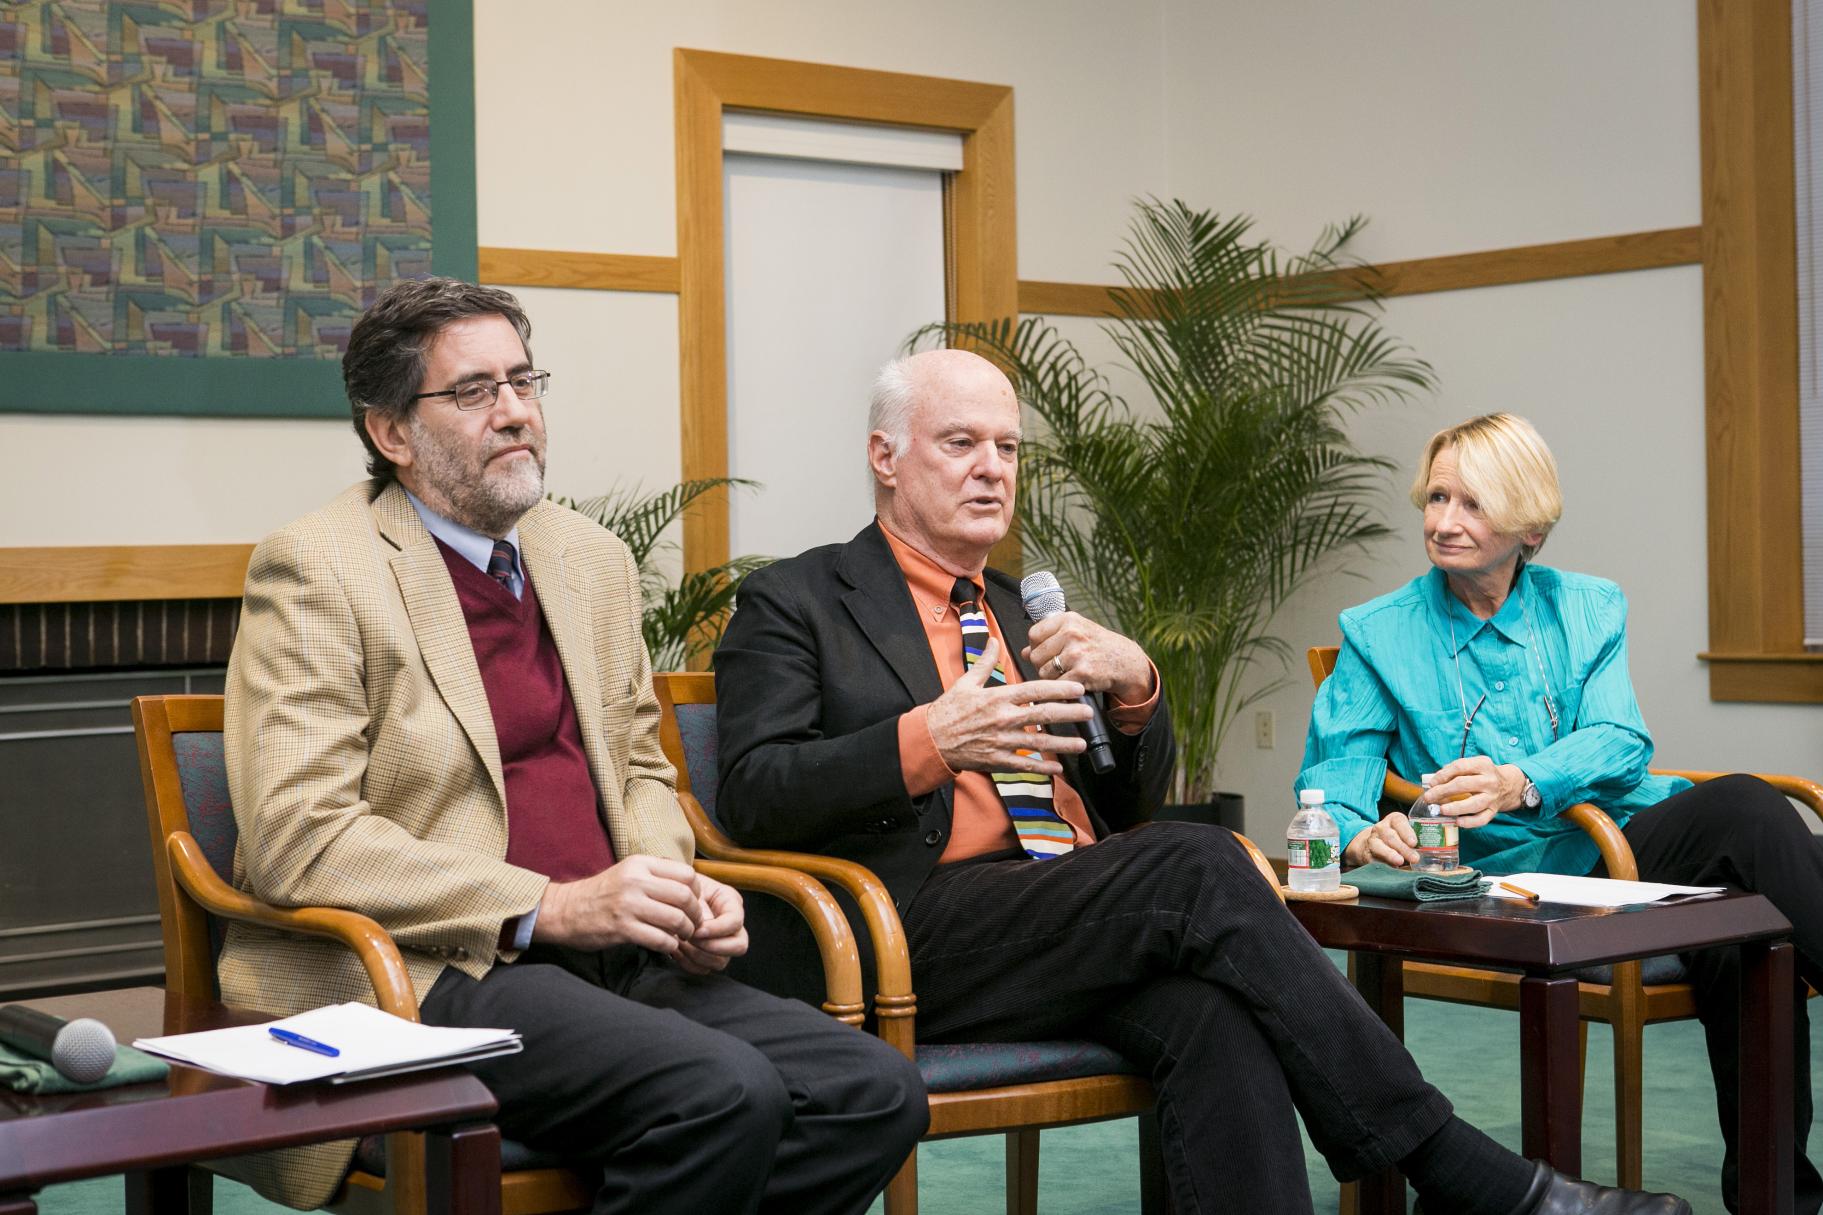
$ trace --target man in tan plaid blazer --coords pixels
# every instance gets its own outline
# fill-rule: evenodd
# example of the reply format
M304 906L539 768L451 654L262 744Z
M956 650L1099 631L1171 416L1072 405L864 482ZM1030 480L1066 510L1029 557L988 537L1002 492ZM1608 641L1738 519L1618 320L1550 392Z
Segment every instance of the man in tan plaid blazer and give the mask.
M274 904L343 906L377 919L403 951L426 1023L512 1027L525 1035L525 1052L473 1066L499 1099L502 1134L603 1168L597 1211L861 1211L924 1131L928 1114L916 1071L884 1044L796 1002L770 998L716 973L747 946L740 895L691 869L692 844L657 737L658 710L640 630L638 574L624 545L588 520L543 500L545 374L531 366L528 320L510 293L435 278L390 288L353 329L343 373L373 478L263 541L253 556L227 688L226 760L240 834L235 884ZM225 1000L286 1015L336 1001L373 999L359 962L335 944L233 923L219 965ZM302 1208L326 1202L348 1167L351 1143L271 1154L255 1169L256 1186Z

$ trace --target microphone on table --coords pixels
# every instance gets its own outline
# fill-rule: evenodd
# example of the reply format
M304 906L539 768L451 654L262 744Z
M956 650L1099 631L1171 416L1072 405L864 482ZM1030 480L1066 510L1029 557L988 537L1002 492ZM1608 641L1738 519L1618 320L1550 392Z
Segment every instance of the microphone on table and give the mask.
M1029 619L1037 622L1067 611L1065 597L1056 577L1050 571L1038 571L1024 577L1021 582L1022 603ZM1113 770L1115 763L1108 729L1099 705L1092 697L1084 696L1079 701L1091 709L1091 718L1078 724L1078 731L1087 743L1087 757L1093 771L1100 776Z
M0 1043L31 1057L50 1062L61 1075L76 1083L93 1083L105 1077L115 1059L116 1043L112 1032L101 1022L88 1018L68 1021L22 1005L0 1006Z

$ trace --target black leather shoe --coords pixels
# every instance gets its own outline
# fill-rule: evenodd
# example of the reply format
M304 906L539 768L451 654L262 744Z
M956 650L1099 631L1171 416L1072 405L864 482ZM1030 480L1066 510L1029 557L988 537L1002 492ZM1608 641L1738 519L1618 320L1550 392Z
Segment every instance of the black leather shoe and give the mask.
M1648 1193L1600 1186L1559 1173L1543 1162L1537 1162L1530 1186L1525 1197L1514 1210L1513 1215L1691 1215L1691 1207L1682 1199L1667 1193Z

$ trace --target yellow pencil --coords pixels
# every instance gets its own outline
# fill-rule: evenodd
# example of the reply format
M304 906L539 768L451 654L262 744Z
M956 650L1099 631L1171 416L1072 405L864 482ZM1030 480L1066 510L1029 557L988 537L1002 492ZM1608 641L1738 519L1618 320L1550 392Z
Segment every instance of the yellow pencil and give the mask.
M1503 888L1519 894L1528 901L1535 903L1540 902L1540 896L1534 892L1509 882L1502 881L1498 884Z

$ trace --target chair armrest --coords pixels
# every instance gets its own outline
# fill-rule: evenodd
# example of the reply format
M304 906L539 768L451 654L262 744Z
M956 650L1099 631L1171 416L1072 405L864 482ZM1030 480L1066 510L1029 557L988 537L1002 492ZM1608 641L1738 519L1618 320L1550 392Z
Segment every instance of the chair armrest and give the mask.
M260 901L227 885L213 870L201 848L190 833L178 830L168 835L166 847L176 880L195 901L213 915L337 941L352 950L361 962L373 986L379 1008L409 1021L418 1021L416 994L401 956L392 939L378 923L353 911L326 907L278 908Z
M1393 800L1403 805L1409 806L1417 801L1423 792L1422 787L1398 776L1389 770L1384 780L1383 789L1383 797Z
M864 1008L858 952L853 933L841 909L822 884L806 874L793 869L720 860L699 859L694 862L697 871L738 889L767 894L787 902L807 921L814 936L824 968L826 993L823 1010L844 1023L859 1025L863 1019Z
M1787 775L1754 773L1761 779L1789 798L1803 803L1814 814L1823 820L1823 785L1808 778ZM1721 772L1662 769L1651 769L1654 774L1681 777L1697 784L1726 774Z
M1626 880L1638 880L1638 869L1631 848L1621 831L1606 813L1590 803L1579 803L1562 810L1561 817L1577 825L1594 840L1610 877ZM1415 802L1422 793L1421 787L1394 775L1389 770L1384 782L1384 795L1407 804Z
M677 799L692 829L698 851L707 858L795 870L844 890L857 903L873 949L876 985L873 1002L881 1036L909 1057L914 1057L914 1024L916 1000L912 985L908 943L894 902L883 884L870 870L856 863L822 855L779 850L742 848L725 835L708 817L694 796L680 792Z
M1610 877L1623 880L1638 880L1638 867L1629 843L1611 818L1596 806L1588 803L1578 803L1564 809L1560 816L1574 823L1593 838Z
M1238 832L1234 832L1235 837L1242 845L1268 883L1284 903L1286 895L1277 874L1263 852L1247 837Z

